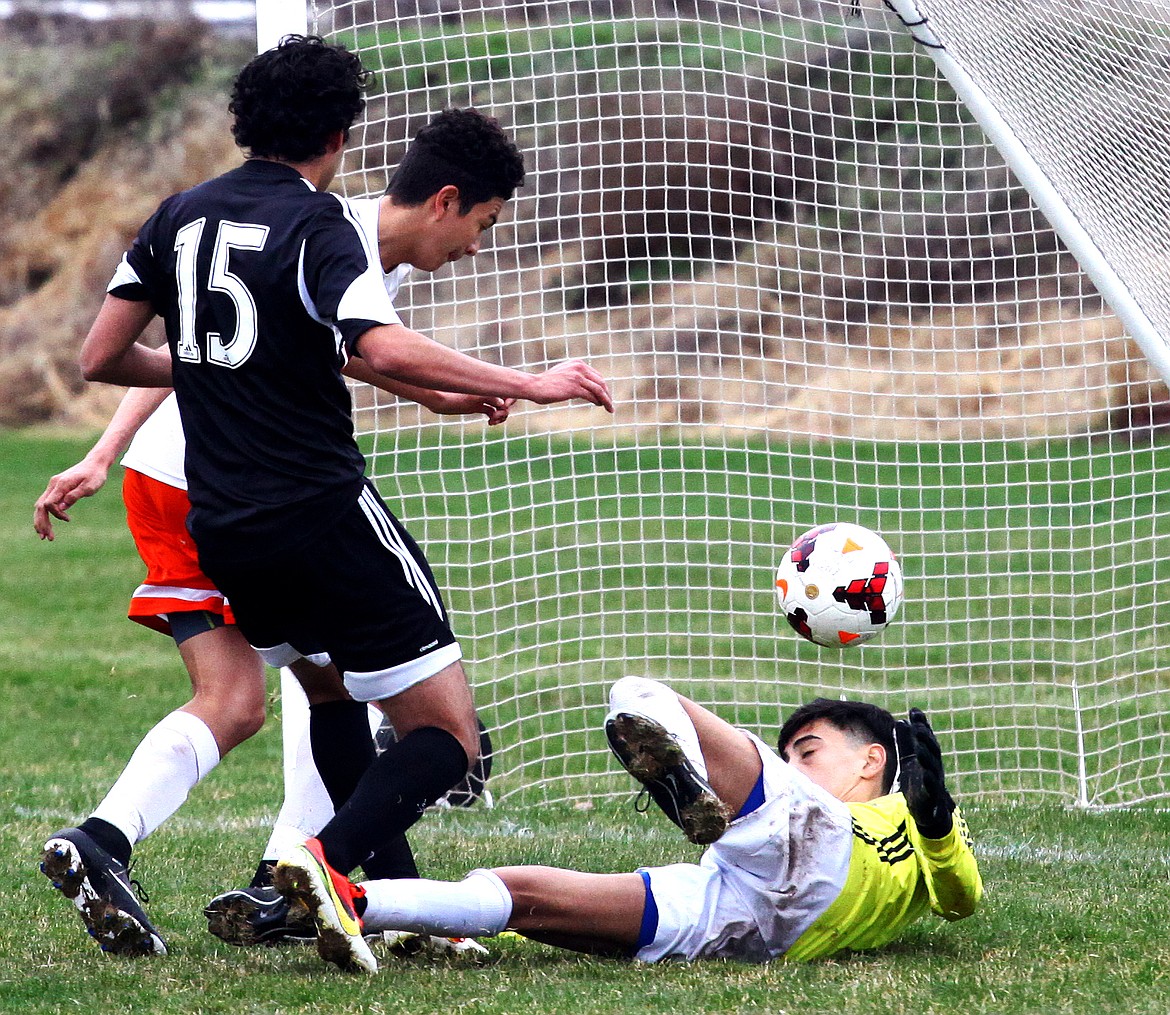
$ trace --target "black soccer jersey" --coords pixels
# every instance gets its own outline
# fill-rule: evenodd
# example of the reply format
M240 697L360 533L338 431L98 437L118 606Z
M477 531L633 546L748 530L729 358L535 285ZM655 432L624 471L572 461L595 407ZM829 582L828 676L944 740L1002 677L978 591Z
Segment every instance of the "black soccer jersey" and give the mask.
M384 286L378 257L344 199L318 192L290 166L252 159L235 170L167 199L143 227L110 284L109 293L128 300L149 300L165 322L172 357L174 381L187 442L186 468L191 504L189 527L204 559L259 560L309 536L357 498L366 463L354 439L350 398L340 371L357 338L374 325L399 322Z

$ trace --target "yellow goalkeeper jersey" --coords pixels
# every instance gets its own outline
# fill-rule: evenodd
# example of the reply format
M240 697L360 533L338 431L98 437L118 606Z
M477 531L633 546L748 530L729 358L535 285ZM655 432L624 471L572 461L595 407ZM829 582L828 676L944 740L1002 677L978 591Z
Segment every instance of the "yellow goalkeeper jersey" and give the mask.
M809 960L846 950L874 949L891 941L929 909L952 921L971 915L982 896L982 885L967 825L957 809L951 833L939 840L924 839L918 832L901 793L893 793L867 803L850 803L853 837L849 871L844 888L827 910L800 936L784 956L790 960Z

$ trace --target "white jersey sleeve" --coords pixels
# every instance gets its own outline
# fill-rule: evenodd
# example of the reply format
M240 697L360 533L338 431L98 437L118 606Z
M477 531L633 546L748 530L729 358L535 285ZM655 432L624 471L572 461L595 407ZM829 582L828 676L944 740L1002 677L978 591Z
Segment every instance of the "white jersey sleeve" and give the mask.
M183 490L187 489L184 461L185 453L185 439L176 397L173 391L140 427L122 459L122 465L167 485Z
M372 260L379 261L378 240L379 206L382 198L352 198L347 200L352 212L358 222ZM392 302L397 295L402 282L411 271L413 266L408 264L401 264L384 273L383 278L386 291Z

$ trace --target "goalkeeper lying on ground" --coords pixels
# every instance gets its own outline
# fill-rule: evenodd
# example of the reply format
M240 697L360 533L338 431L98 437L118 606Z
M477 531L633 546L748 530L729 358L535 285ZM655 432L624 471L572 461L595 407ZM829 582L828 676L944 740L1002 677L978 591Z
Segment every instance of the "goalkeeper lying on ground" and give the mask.
M353 949L366 947L360 935L384 927L443 936L490 936L508 929L556 946L641 960L716 958L763 961L782 956L802 960L885 945L929 909L951 921L972 914L983 891L967 828L945 786L940 747L923 712L912 708L908 722L868 703L818 699L796 710L779 732L779 757L761 741L655 681L628 676L613 686L605 730L614 754L691 841L710 845L697 864L682 863L619 874L593 874L532 865L475 871L458 883L417 880L372 881L355 886L320 862L310 842L282 860L277 869L277 885L293 904L307 905L317 921L321 956L346 968L358 968Z

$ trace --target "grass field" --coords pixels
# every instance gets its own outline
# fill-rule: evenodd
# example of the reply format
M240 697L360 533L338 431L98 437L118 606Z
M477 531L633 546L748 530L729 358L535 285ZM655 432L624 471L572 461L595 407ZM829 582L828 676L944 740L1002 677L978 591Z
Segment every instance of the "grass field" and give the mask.
M77 459L88 440L0 433L0 687L4 719L0 864L0 1013L141 1011L155 1013L514 1013L668 1012L871 1013L1159 1013L1170 1010L1170 960L1166 913L1170 911L1170 815L1154 808L1095 813L984 796L968 809L987 888L986 904L976 917L954 926L924 921L892 950L801 967L720 963L645 968L577 956L514 940L498 942L485 969L386 959L378 977L361 981L324 968L309 949L236 950L206 935L200 909L213 893L247 878L279 800L279 735L275 722L218 767L171 823L138 849L138 873L153 895L149 909L168 938L173 954L163 960L134 962L104 957L87 940L76 917L34 869L45 834L88 814L149 725L185 699L185 677L169 642L123 620L125 599L141 574L113 487L80 506L53 544L39 544L30 528L31 505L49 475ZM627 798L583 807L508 802L496 809L426 815L415 836L422 867L436 876L457 877L475 865L533 861L604 871L691 858L697 854L663 820L635 813Z

